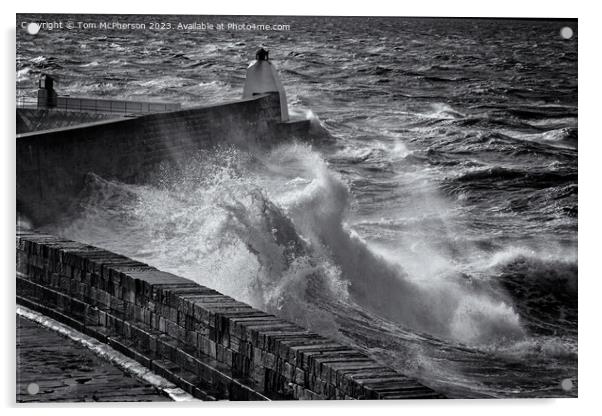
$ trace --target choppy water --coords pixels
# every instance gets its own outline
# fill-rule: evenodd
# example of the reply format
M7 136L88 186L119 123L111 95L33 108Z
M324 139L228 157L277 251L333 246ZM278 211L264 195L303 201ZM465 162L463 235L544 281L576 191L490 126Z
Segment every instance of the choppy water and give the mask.
M558 31L567 24L577 33L577 22L496 20L284 17L265 21L291 25L291 32L141 32L57 31L32 37L18 30L17 84L27 95L41 70L60 75L59 92L123 98L157 97L191 106L240 97L244 71L257 46L264 45L280 69L293 115L310 117L326 130L314 146L292 142L267 152L248 152L226 147L203 152L157 171L157 180L147 185L125 185L91 174L73 215L45 228L71 238L99 245L182 275L365 350L375 358L454 397L521 397L576 396L577 388L577 37L563 41ZM258 21L254 18L178 18L190 21ZM570 378L574 388L565 392L559 383Z

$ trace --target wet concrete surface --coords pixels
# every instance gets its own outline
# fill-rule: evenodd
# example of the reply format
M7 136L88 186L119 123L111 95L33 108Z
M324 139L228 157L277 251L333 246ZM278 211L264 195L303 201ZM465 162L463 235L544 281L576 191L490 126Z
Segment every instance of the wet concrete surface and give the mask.
M16 327L16 357L17 379L16 396L17 402L69 402L170 401L169 397L162 395L158 389L151 385L130 375L108 361L97 356L90 350L70 339L64 337L22 316L17 316Z

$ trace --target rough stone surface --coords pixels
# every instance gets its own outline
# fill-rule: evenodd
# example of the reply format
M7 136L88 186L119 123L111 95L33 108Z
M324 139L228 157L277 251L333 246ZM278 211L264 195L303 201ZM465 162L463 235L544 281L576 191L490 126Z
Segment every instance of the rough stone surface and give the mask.
M379 364L364 354L183 278L98 248L30 231L20 231L17 235L17 301L103 341L114 348L149 367L195 396L204 399L256 400L275 399L372 399L441 398L439 394L411 379Z

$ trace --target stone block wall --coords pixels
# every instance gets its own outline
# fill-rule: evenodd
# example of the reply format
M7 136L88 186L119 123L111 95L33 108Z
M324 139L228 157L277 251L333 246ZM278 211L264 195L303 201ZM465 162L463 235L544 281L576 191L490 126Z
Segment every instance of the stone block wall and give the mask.
M105 250L49 235L28 231L17 231L17 299L19 303L48 315L105 342L202 399L258 400L275 399L380 399L441 398L439 394L415 381L376 362L364 354L188 280Z

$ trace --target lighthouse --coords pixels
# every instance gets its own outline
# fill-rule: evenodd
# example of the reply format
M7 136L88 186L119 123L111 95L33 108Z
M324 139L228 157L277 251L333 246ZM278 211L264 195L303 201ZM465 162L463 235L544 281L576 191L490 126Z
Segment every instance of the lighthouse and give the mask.
M280 100L281 116L282 121L288 121L289 119L286 95L275 65L269 59L269 52L261 47L256 53L256 61L250 64L247 69L245 82L243 92L243 98L248 98L258 94L278 92Z

